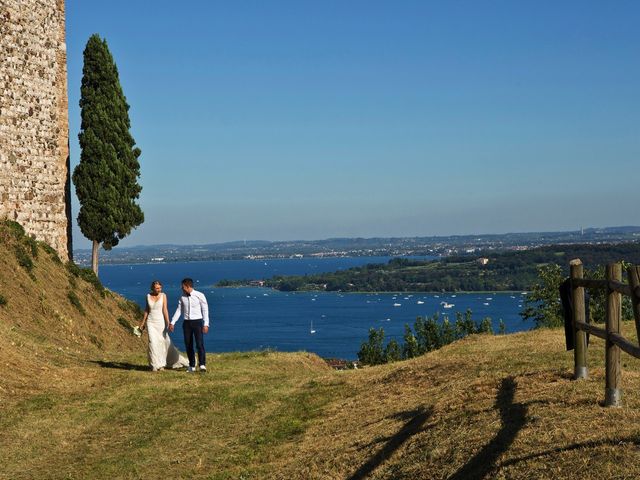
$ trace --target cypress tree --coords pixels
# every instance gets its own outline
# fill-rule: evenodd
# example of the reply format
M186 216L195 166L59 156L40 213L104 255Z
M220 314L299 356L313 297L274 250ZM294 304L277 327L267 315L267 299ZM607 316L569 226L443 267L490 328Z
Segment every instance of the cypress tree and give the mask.
M141 152L130 133L129 107L121 87L117 68L106 42L95 33L89 38L83 54L84 60L80 102L81 112L81 131L79 135L81 151L80 162L73 172L73 181L81 205L78 217L78 223L83 235L92 241L92 269L98 275L98 249L101 243L105 250L110 250L123 238L144 221L144 214L136 202L142 189L137 181L140 175L139 157Z

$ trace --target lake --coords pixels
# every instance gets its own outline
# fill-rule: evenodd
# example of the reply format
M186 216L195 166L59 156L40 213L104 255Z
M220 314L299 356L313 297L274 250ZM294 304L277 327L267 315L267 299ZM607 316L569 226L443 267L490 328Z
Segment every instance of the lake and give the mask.
M454 321L456 311L464 312L467 308L471 309L475 320L490 316L497 331L499 318L504 321L507 332L527 330L534 325L530 322L524 322L519 314L525 297L524 293L466 293L450 294L398 293L280 292L262 288L214 288L214 284L222 279L260 279L278 275L296 275L335 271L371 263L386 263L391 257L348 257L340 258L209 261L205 262L141 264L129 265L104 265L100 267L100 278L106 287L136 302L143 307L150 282L155 279L161 280L169 300L169 314L173 315L180 292L180 283L183 277L193 277L196 289L206 294L210 306L211 328L205 339L207 352L243 351L270 348L280 351L309 351L325 357L356 359L360 344L367 339L369 328L383 327L387 339L394 338L401 342L405 323L412 325L417 316L424 316L439 312ZM172 337L178 348L184 349L180 322ZM454 305L445 309L443 302Z

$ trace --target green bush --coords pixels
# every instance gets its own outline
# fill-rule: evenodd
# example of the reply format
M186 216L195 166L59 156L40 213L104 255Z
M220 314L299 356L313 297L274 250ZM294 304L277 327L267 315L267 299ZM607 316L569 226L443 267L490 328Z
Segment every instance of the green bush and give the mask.
M16 239L21 239L27 234L22 226L22 225L17 222L9 220L3 220L2 224L3 224Z
M129 321L123 317L118 317L117 321L125 330L129 331L133 328Z
M29 248L31 253L31 255L35 260L38 256L38 243L35 239L34 237L25 237L24 241Z
M7 298L0 294L0 306L6 306L8 302Z
M383 364L386 360L383 346L385 333L382 327L378 331L374 328L370 328L368 341L362 344L358 354L359 361L363 364L374 365Z
M91 268L84 268L80 267L72 261L68 261L66 265L68 271L73 277L80 278L93 285L96 291L104 298L106 295L106 291L104 287L99 279L95 274Z
M441 322L438 312L430 317L417 317L413 329L406 323L402 346L394 338L384 346L384 332L382 328L378 330L370 328L368 341L362 344L358 355L359 363L367 365L374 365L412 358L440 348L468 335L484 333L493 334L492 319L486 316L483 320L477 322L473 321L471 309L467 309L466 313L456 312L456 321L453 326L446 315ZM501 333L504 333L504 323L502 322Z
M90 335L89 338L90 341L99 348L101 349L103 346L103 342L94 335Z
M21 244L17 244L15 247L15 253L18 264L26 270L33 279L33 270L35 266L31 257L29 254Z
M55 249L54 249L48 244L44 242L39 242L39 246L47 253L56 264L62 264L62 262L58 254Z
M80 301L80 300L77 295L73 291L69 291L68 294L68 298L70 302L82 315L86 315L86 311Z
M142 318L144 312L142 308L135 302L127 299L124 299L118 303L122 311L130 313L136 317L134 318Z
M402 351L400 346L396 340L390 340L385 348L384 355L385 359L385 363L391 363L402 359Z

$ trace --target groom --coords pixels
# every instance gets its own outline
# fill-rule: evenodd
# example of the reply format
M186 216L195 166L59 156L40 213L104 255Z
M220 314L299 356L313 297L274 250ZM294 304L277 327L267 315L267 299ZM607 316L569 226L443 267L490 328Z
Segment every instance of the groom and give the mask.
M203 334L207 334L209 329L209 323L208 304L205 295L193 289L193 280L190 278L184 278L181 283L183 295L179 299L178 306L173 316L169 327L169 331L173 332L176 324L182 314L183 318L183 327L184 339L189 362L188 372L195 372L195 361L194 338L198 354L199 369L202 373L206 372L206 354L203 339Z

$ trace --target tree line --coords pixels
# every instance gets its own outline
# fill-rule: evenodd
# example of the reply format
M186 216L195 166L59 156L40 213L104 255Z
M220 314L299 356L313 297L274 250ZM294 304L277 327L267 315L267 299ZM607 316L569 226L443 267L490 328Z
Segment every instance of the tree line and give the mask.
M487 317L475 322L472 318L472 311L468 308L465 313L456 312L456 321L451 323L448 316L444 316L441 321L439 313L425 317L418 316L412 328L406 323L402 344L392 338L385 345L385 334L383 328L369 330L368 340L362 344L358 354L358 359L361 364L372 365L384 364L416 357L437 349L469 335L486 333L492 335L494 331L491 318ZM498 333L505 334L504 322L500 320Z
M634 243L613 245L561 245L542 247L525 251L489 252L447 257L432 261L424 261L401 258L392 259L386 264L369 264L335 272L298 276L276 276L265 281L265 286L282 291L294 291L317 290L352 292L361 291L423 292L444 291L492 291L531 290L538 280L539 268L546 265L557 265L562 273L568 274L568 263L571 258L581 258L586 266L595 270L597 266L621 260L640 264L640 244ZM238 285L242 282L225 282Z

